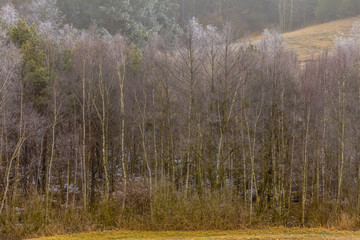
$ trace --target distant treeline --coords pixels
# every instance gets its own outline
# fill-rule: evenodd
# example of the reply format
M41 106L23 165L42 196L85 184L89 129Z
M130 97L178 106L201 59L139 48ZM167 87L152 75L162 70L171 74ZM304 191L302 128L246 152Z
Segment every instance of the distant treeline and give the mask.
M45 2L54 3L64 17L64 23L72 23L76 28L85 29L94 24L104 28L111 33L120 33L129 36L129 28L139 30L133 38L146 38L154 32L159 30L158 24L170 31L177 31L177 25L182 26L192 17L198 18L199 22L206 25L210 24L219 27L229 23L233 26L235 37L240 37L249 32L258 32L270 27L277 27L282 31L287 31L318 23L354 16L360 14L360 1L356 0L114 0L36 0L35 2ZM16 6L21 6L35 1L11 0L12 1L2 0L3 3L11 2ZM139 20L142 24L138 25Z
M207 25L223 26L227 22L231 23L239 35L250 32L259 31L269 27L279 26L283 32L297 28L305 27L310 24L319 23L357 15L360 15L360 1L356 0L156 0L158 1L151 0L157 4L165 6L168 10L168 16L174 18L179 25L183 26L189 18L194 17L198 18L200 23ZM103 12L107 8L121 9L126 1L94 0L63 0L58 2L59 8L66 16L66 21L74 23L76 27L87 28L92 21L101 22L104 26L108 26L108 30L112 32L118 31L121 26L113 24L116 20L114 15ZM145 0L130 0L128 1L138 8ZM142 14L139 11L134 14Z
M278 26L281 31L286 31L307 26L306 25L324 22L357 15L360 15L360 1L356 0L177 0L180 7L179 11L179 22L184 22L184 20L194 15L199 19L200 23L220 26L229 21L238 32L250 32L262 30L266 28Z

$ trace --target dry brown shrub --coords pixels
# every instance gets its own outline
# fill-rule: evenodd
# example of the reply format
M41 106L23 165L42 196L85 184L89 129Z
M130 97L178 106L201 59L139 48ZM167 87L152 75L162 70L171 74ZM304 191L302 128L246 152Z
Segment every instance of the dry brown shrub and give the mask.
M341 212L338 216L333 218L336 221L331 221L333 220L329 219L331 224L330 226L335 228L339 230L356 230L359 226L359 217L353 214L352 214L345 212Z

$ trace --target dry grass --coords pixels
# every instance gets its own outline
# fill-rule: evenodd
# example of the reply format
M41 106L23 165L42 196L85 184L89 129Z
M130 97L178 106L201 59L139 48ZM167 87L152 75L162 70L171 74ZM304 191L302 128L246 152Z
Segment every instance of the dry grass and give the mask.
M295 239L308 239L313 240L317 239L332 240L347 240L360 239L360 232L339 231L323 229L304 229L296 228L292 229L284 228L271 228L273 229L259 230L224 231L207 231L185 232L174 232L170 231L162 232L151 232L129 231L118 231L98 232L64 236L59 236L48 238L40 238L35 240L110 240L127 239L131 240L136 239L162 239L173 240L177 239L196 240L205 239L216 240L214 239L230 240L237 239L256 240Z
M360 16L355 17L342 19L322 24L312 26L291 32L285 33L283 34L285 38L286 42L288 46L294 49L298 52L300 59L305 60L315 56L320 53L325 49L330 49L334 48L334 41L336 36L340 36L342 35L347 36L352 26L355 22L360 21ZM253 36L249 39L256 40L260 40L261 36L257 35L258 36Z
M284 34L287 44L291 47L297 50L301 59L307 59L321 52L322 50L327 48L330 49L334 47L334 41L335 37L343 34L346 36L351 28L354 22L360 21L360 16L350 18L334 21L328 23L317 25L312 26L292 32L286 33Z

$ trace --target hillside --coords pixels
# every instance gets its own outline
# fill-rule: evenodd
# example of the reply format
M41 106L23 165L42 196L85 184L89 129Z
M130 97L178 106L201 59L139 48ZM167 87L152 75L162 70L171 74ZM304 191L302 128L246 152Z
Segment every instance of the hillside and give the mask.
M334 47L334 37L342 34L347 35L352 26L356 21L360 21L360 16L351 18L343 19L322 24L312 26L301 29L293 32L285 33L284 35L289 46L295 48L299 54L301 59L306 59L310 57L315 54L320 53L323 49L328 48L330 49Z

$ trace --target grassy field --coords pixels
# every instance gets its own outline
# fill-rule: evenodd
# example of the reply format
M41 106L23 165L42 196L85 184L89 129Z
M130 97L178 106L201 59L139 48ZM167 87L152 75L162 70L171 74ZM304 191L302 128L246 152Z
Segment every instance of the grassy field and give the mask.
M52 237L48 238L40 238L35 240L116 240L125 239L129 240L142 239L155 239L178 240L182 239L189 240L233 240L237 239L252 240L273 240L277 239L282 240L293 239L297 240L304 239L317 240L321 239L328 240L349 240L360 239L360 232L351 232L322 229L300 229L274 228L276 229L260 230L223 231L208 231L186 232L150 232L128 231L118 231L98 232L82 234Z
M355 22L360 21L360 16L348 18L308 27L296 31L285 33L283 34L285 38L286 42L289 47L294 48L298 52L299 56L303 61L313 56L322 52L326 48L330 49L334 48L334 41L336 36L342 35L347 36L352 26ZM256 36L251 38L258 41L261 36Z
M312 56L312 55L320 53L323 49L328 48L330 49L334 47L334 42L335 36L338 36L342 34L346 36L351 28L354 22L360 21L360 16L357 17L349 18L335 21L327 23L308 27L292 32L286 33L284 34L287 44L297 50L301 59L306 59Z

